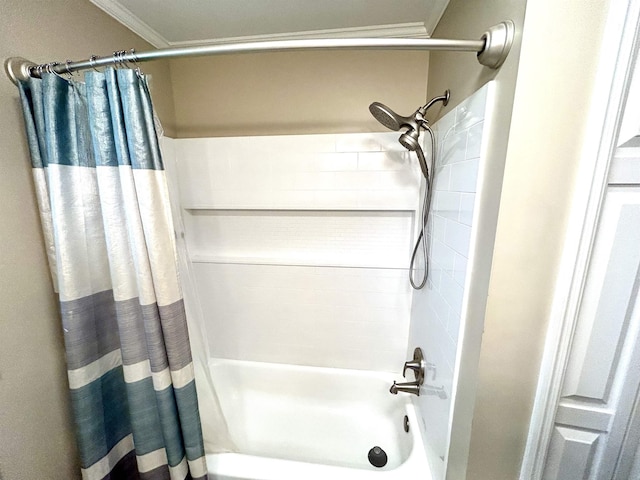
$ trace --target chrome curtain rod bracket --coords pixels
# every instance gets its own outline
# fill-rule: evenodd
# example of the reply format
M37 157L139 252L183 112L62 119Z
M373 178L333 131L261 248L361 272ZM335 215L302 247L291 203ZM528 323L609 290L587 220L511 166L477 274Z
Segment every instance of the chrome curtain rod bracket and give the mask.
M479 63L493 69L497 69L503 64L507 57L512 45L515 33L515 26L513 22L509 20L500 23L491 27L485 32L481 38L485 41L484 47L477 55Z
M170 58L229 54L323 49L327 50L346 49L447 51L476 52L479 63L489 68L498 69L506 59L512 45L515 31L514 23L508 20L491 27L479 40L449 40L445 39L377 38L317 39L268 41L244 43L187 47L168 48L145 52L119 51L117 56L94 57L88 60L62 63L49 67L53 73L65 73L112 65L116 63L139 62ZM19 57L13 57L5 60L5 69L9 77L14 83L33 77L38 77L42 70L38 65Z
M21 57L11 57L6 60L4 65L6 74L14 84L18 84L18 82L27 80L31 75L32 70L38 67L38 65Z

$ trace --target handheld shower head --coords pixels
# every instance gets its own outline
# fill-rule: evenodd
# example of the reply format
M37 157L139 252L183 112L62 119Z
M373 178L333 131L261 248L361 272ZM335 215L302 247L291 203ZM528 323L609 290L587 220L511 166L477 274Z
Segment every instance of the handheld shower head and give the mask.
M409 129L400 136L399 139L400 144L406 148L410 151L416 151L420 146L418 140L419 136L419 132L414 129Z
M424 191L421 230L416 242L411 259L409 271L409 278L411 286L416 289L420 289L426 286L429 269L427 238L427 226L432 193L433 178L429 173L428 165L423 151L420 145L419 139L421 128L429 133L431 140L431 163L435 165L436 150L434 133L425 117L427 110L436 103L440 102L444 105L448 104L450 97L450 91L446 90L443 95L433 98L423 106L419 107L410 117L404 117L399 115L382 103L375 102L370 105L369 109L374 118L388 129L395 131L406 128L399 138L400 144L407 149L416 153L421 170L426 180L426 187ZM420 281L414 281L414 266L417 253L421 244L424 267L424 273ZM394 393L395 384L390 391Z

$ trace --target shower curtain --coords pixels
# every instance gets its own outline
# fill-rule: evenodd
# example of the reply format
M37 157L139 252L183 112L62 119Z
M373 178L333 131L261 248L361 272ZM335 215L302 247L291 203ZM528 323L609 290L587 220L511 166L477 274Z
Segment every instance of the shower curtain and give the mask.
M165 174L158 144L151 101L145 77L132 69L108 69L104 72L87 72L84 85L49 73L19 85L36 189L53 283L59 295L72 406L84 479L206 479L203 440L183 300L178 276L174 238Z

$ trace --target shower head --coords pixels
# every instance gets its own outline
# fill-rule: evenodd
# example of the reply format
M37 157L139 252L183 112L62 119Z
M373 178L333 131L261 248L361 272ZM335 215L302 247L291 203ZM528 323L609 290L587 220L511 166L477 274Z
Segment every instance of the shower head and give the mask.
M374 118L384 126L393 131L397 131L404 125L412 126L410 122L416 123L413 118L400 116L384 104L377 102L373 102L369 107L369 109Z
M419 142L420 130L422 128L432 132L427 121L424 116L429 108L437 102L442 102L444 106L448 104L450 97L450 92L447 88L443 95L432 98L427 104L418 108L411 116L407 117L399 115L385 105L379 102L374 102L370 104L369 109L374 118L384 126L390 130L397 131L402 128L406 128L399 138L400 144L410 151L416 152L423 175L428 178L428 169L425 157Z
M420 146L418 141L419 135L419 131L413 129L409 129L399 137L399 143L410 151L416 151Z
M417 131L426 124L426 120L424 116L429 108L437 102L441 102L446 106L450 97L450 91L446 90L444 94L440 96L432 98L429 102L415 111L411 116L405 117L398 114L387 106L379 102L374 102L370 104L369 109L374 118L384 126L393 131L398 131L404 126ZM415 148L406 147L411 150L415 150ZM410 130L406 133L411 133Z

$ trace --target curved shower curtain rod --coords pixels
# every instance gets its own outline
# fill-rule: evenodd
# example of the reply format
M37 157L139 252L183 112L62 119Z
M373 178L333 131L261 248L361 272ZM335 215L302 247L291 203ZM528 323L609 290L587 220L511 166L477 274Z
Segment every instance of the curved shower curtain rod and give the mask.
M20 57L13 57L5 60L5 70L13 83L33 77L40 77L42 72L62 74L104 66L180 57L244 53L289 51L287 50L338 49L418 50L425 50L476 52L479 63L493 69L500 67L506 58L512 45L515 27L512 21L508 20L491 27L482 36L480 40L467 40L387 38L318 39L269 41L218 45L168 48L145 52L125 51L115 51L112 56L102 57L93 56L87 60L62 63L36 64Z

